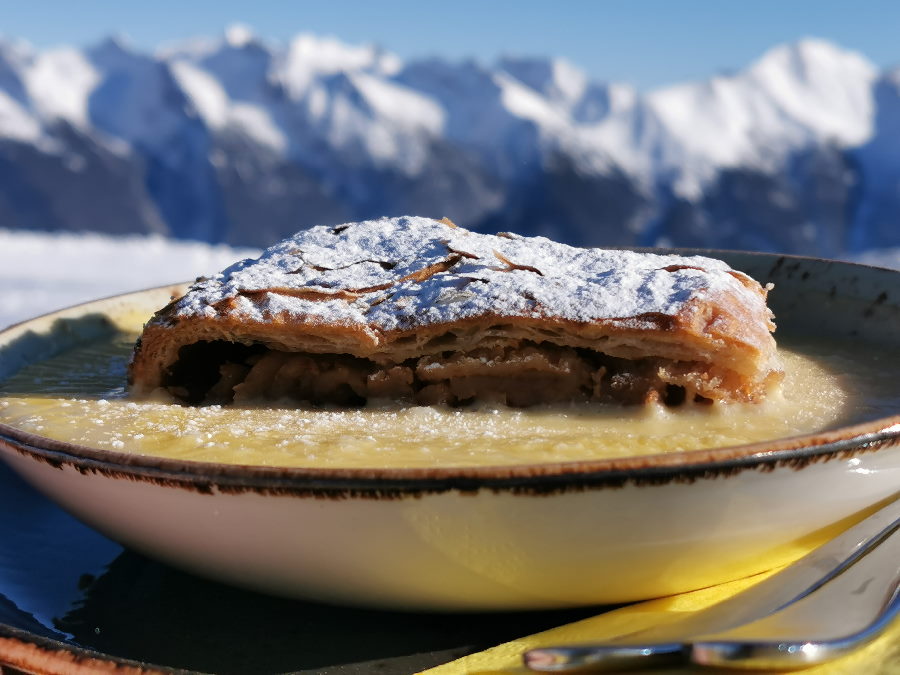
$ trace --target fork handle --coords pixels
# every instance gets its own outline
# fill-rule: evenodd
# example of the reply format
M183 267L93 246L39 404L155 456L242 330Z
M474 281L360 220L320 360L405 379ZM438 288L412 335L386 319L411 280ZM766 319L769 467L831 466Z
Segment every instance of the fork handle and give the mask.
M611 671L618 672L654 668L665 668L689 662L691 654L690 646L683 643L655 643L649 648L644 646L622 645L598 645L547 647L528 651L523 655L524 665L531 670L546 672L564 672L569 673Z
M763 617L720 632L703 632L677 639L641 641L636 635L635 641L537 648L524 653L525 666L533 670L547 672L578 672L615 671L656 668L687 662L703 665L753 669L781 669L802 668L836 658L873 640L900 614L900 517L866 544L834 573L826 575L827 582L814 585L811 592Z
M879 636L900 613L900 526L848 569L808 596L767 617L718 634L698 636L690 641L690 660L697 664L732 668L765 669L803 668L839 657L870 642Z

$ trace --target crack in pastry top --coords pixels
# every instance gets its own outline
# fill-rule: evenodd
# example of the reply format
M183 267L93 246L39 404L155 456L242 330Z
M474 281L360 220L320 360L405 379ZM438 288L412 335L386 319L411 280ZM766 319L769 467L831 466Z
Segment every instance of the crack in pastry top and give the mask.
M449 322L482 315L554 318L582 322L608 319L639 327L651 315L675 316L691 300L726 290L757 306L765 294L756 282L718 260L700 256L659 255L621 250L578 248L539 237L479 234L441 221L419 217L396 217L335 226L318 226L301 232L265 250L258 260L242 260L213 277L199 279L160 321L195 316L216 317L221 303L227 303L229 315L260 322L275 316L300 317L306 322L361 326L383 332Z

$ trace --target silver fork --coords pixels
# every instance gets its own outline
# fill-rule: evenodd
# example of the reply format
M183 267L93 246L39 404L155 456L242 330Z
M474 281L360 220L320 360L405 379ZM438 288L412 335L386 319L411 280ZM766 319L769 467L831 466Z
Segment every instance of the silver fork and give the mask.
M876 638L900 612L900 500L895 500L819 548L769 578L727 600L670 623L621 636L600 644L547 647L530 650L524 654L525 665L534 671L561 672L633 669L687 663L745 668L778 669L801 668L836 658Z

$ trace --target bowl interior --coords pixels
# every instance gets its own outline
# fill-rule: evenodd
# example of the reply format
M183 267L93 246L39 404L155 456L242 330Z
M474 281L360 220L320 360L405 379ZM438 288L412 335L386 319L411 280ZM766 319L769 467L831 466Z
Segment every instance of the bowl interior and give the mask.
M719 257L763 283L774 285L769 297L778 325L777 336L789 339L851 341L863 350L876 354L894 351L893 340L900 330L900 272L833 261L739 252L678 251ZM27 321L0 333L0 382L27 365L37 363L77 346L106 338L123 331L135 333L153 312L184 291L186 284L177 284L96 301ZM700 464L766 452L795 449L797 443L749 445L739 451L719 452L709 449L688 451L653 462L620 458L587 464L580 469L567 466L564 471L642 470L649 467ZM891 420L900 410L900 406L854 429L852 435L885 428L896 422ZM125 458L105 447L103 458L114 463L154 463L152 458ZM77 455L96 448L54 443L54 447ZM539 473L546 474L558 471L545 466ZM403 469L392 469L382 474L403 473ZM835 439L823 437L818 441L825 444Z

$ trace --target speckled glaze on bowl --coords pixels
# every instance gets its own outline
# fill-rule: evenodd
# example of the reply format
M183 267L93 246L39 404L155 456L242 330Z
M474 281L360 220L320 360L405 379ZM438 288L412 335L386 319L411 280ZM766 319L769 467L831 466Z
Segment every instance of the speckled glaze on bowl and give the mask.
M0 455L13 469L77 516L117 541L189 570L267 592L343 603L424 609L497 609L542 608L622 602L678 593L755 573L789 559L900 490L900 414L854 426L765 443L671 454L594 461L460 469L284 469L169 460L104 451L47 439L0 423ZM900 331L900 273L861 265L761 254L713 252L733 266L778 289L771 297L781 333L855 339L867 350L897 350ZM175 288L166 287L89 303L20 324L0 333L0 379L25 365L114 330L110 317L123 312L150 312L166 303Z

